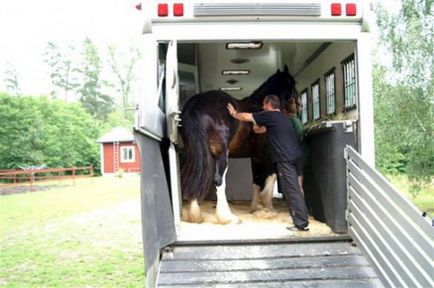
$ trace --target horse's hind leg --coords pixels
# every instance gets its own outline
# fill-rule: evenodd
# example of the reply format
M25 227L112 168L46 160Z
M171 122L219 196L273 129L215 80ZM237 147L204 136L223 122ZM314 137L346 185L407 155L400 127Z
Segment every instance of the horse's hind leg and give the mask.
M261 191L260 189L262 189L257 184L253 184L253 190L252 188L253 195L250 207L250 212L253 213L258 209L259 201L260 201L259 196L259 195Z
M273 174L267 177L266 179L264 188L259 195L260 200L263 204L265 208L269 210L273 210L272 198L274 185L277 178L277 174L273 172Z
M258 207L262 207L270 211L273 210L273 205L272 201L274 184L277 178L277 176L274 172L273 174L267 177L264 184L264 187L261 192L261 187L256 184L253 184L253 195L250 207L251 214L258 210Z
M216 158L216 170L215 183L217 187L217 192L216 190L217 195L216 216L219 224L240 223L240 219L235 215L231 211L227 201L226 194L226 185L227 161L227 155L220 155L220 157Z
M253 180L253 196L250 209L253 214L258 208L262 207L268 210L273 210L272 200L274 184L277 178L277 174L273 173L274 170L271 162L267 161L267 159L256 157L252 157L251 162L252 166Z

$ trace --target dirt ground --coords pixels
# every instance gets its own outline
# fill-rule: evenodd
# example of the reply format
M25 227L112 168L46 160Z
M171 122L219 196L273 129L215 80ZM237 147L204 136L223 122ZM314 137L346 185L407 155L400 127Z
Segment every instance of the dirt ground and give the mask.
M337 235L324 223L318 221L310 217L309 220L310 231L306 232L291 232L285 228L293 224L289 215L286 203L281 199L273 199L274 211L268 211L263 209L252 213L250 211L250 202L246 201L239 201L230 203L231 211L240 218L241 224L229 224L225 225L217 224L217 220L215 214L215 202L211 201L205 201L200 204L205 221L200 224L188 223L182 219L179 229L179 240L227 240L250 239L284 239L290 237L324 237ZM186 215L187 203L183 203L183 216Z
M32 187L29 185L21 185L17 186L0 186L0 195L6 195L31 192L43 191L51 189L56 187L60 187L62 185L35 185Z

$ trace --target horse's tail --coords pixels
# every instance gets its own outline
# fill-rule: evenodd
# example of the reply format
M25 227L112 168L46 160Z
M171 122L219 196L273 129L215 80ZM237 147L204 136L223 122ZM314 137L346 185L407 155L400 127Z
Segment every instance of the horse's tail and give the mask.
M212 186L215 170L214 159L210 152L208 138L200 113L193 106L195 105L186 105L183 110L182 115L182 125L181 134L185 148L184 161L181 173L181 187L183 196L191 200L196 198L200 200L204 198Z

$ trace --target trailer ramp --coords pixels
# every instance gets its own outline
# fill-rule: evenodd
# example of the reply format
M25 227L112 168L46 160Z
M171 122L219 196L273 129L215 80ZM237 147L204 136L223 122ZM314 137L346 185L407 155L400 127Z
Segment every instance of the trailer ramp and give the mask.
M274 243L247 243L217 244L213 243L197 245L172 246L165 249L162 255L158 280L158 287L315 287L383 287L376 273L360 250L350 240L337 240L321 241L317 241Z
M348 205L347 211L349 228L349 234L369 258L381 276L383 283L390 287L434 287L434 231L432 224L416 206L393 187L381 174L368 164L364 160L352 147L348 146L346 149L347 167Z

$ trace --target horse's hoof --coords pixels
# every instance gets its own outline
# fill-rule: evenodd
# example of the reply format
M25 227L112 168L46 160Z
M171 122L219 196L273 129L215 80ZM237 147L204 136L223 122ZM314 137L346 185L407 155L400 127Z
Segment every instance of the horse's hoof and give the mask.
M258 206L250 206L250 213L252 213L252 214L258 210Z
M186 218L187 222L200 224L201 223L205 222L203 221L205 220L203 214L196 210L192 210L194 211L190 211L190 213L188 213Z
M233 221L232 219L232 224L241 224L242 222L241 218L237 217L234 217Z
M190 204L190 206L188 212L188 221L194 223L200 223L204 222L204 218L202 215L200 207L198 203L197 199L193 199Z
M229 217L221 217L217 216L218 223L221 224L225 225L228 224L239 224L241 223L241 219L237 216L233 215Z
M188 222L192 223L196 223L199 224L204 222L204 217L201 215L189 215L188 220Z
M265 211L270 212L274 212L274 210L273 206L265 206L264 209Z

